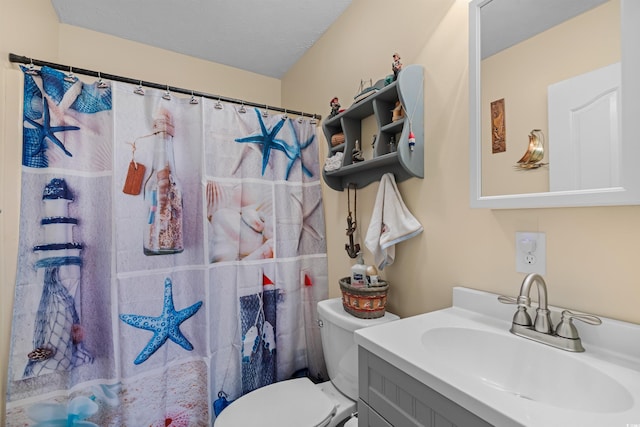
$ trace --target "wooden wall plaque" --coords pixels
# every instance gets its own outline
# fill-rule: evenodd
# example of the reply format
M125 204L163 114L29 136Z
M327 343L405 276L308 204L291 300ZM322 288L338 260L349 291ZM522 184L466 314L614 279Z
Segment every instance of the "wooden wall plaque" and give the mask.
M491 102L491 123L492 145L492 153L506 152L506 138L505 113L504 98Z

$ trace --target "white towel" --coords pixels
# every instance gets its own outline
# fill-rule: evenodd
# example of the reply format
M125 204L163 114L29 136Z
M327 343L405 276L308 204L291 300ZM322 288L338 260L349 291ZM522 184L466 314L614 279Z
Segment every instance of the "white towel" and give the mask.
M393 173L387 173L381 178L372 216L365 240L365 244L373 255L378 269L383 270L385 266L391 265L395 258L395 245L419 234L423 231L423 227L410 212L404 203L397 187Z

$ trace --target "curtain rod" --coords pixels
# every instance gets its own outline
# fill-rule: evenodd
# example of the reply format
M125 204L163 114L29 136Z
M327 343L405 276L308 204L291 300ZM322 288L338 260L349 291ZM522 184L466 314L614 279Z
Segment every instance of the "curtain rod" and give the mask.
M32 64L40 67L45 66L58 70L76 73L99 78L127 83L179 93L196 96L248 106L263 108L274 111L306 117L313 118L320 121L322 116L318 114L307 113L263 104L215 95L157 83L136 79L80 68L44 61L9 53L9 61L13 63Z

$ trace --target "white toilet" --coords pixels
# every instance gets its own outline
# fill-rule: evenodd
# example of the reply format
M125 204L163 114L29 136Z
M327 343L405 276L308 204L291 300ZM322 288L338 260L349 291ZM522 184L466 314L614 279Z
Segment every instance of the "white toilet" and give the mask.
M318 302L318 312L323 352L330 380L316 385L307 378L301 378L278 382L251 392L238 399L219 414L214 427L260 426L265 427L335 427L341 424L355 412L358 393L357 347L353 334L355 330L397 320L398 316L387 312L384 316L376 319L358 319L343 310L341 297ZM349 426L356 424L354 419L345 425Z

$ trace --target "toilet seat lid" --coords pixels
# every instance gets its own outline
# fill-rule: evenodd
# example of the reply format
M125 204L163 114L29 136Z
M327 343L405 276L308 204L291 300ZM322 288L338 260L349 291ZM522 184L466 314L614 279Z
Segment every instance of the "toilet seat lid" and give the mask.
M307 378L299 378L272 384L253 391L239 398L221 412L215 423L215 427L244 426L278 427L293 426L303 426L316 427L325 426L335 413L336 404Z

